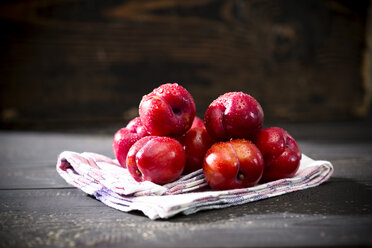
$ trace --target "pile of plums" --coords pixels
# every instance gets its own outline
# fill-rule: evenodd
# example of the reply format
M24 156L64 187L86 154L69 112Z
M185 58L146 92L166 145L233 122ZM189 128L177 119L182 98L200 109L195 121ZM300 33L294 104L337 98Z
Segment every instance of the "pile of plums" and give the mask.
M139 116L130 121L127 126L118 130L114 136L113 145L114 153L120 165L128 170L136 181L150 181L161 185L175 181L183 174L187 174L202 168L206 181L212 189L220 190L249 187L261 182L266 182L284 178L292 177L298 169L301 157L301 152L296 142L288 132L278 127L272 127L263 129L264 113L260 104L251 96L242 92L230 92L220 96L210 104L205 113L204 122L199 118L195 116L195 103L193 98L187 90L177 83L169 84L162 85L143 97L139 106Z

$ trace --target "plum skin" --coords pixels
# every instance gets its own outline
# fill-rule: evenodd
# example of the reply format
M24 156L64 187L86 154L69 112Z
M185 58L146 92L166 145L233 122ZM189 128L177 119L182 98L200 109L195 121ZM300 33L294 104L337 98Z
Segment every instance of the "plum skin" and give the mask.
M204 175L207 182L210 187L215 190L224 190L250 187L256 185L259 181L261 179L264 167L264 162L262 154L256 146L250 141L242 139L237 139L224 142L220 142L213 145L207 152L204 159L203 170Z
M186 154L186 163L185 168L183 173L186 174L190 173L202 168L203 166L204 157L209 148L214 144L214 140L209 135L205 128L201 128L196 125L193 127L182 137L182 143L184 147Z
M265 166L264 171L261 182L267 182L285 178L290 178L294 176L300 166L300 162L302 155L301 151L297 143L293 137L285 130L279 127L271 127L261 130L255 142L257 146L261 151L264 157Z
M126 128L128 128L131 132L136 133L143 137L149 135L148 133L143 125L140 117L135 117L127 124Z
M128 171L137 182L148 181L161 185L172 182L179 178L184 169L186 160L186 154L181 144L175 139L169 137L151 136L146 136L139 140L134 144L133 144L128 153L126 160Z
M264 118L264 113L262 108L258 101L251 96L242 92L229 92L220 96L211 103L205 113L204 121L207 131L215 140L224 141L231 139L237 139L239 138L253 141L256 137L263 126Z
M172 84L168 83L160 86L147 95L143 96L139 106L139 114L142 122L148 133L154 136L165 136L176 137L184 134L191 128L195 115L196 109L194 100L189 92L184 88L176 83Z
M148 134L147 132L142 125L141 121L139 117L136 117L128 123L126 127L120 129L114 134L113 143L113 149L114 155L118 161L121 167L126 168L126 157L129 150L132 145L137 141L143 137L147 136Z
M200 118L196 116L195 117L192 124L191 128L197 127L201 128L205 128L204 121Z

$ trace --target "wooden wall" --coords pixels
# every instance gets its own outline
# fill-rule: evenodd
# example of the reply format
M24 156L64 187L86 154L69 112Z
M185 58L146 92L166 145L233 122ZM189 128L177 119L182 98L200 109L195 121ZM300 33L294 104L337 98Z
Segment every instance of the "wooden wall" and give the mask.
M125 123L136 114L136 109L142 96L164 82L179 82L188 89L195 98L198 115L202 116L209 103L225 91L243 91L252 95L260 101L264 109L266 121L287 120L324 120L349 119L365 116L368 110L370 94L367 41L367 17L369 1L348 1L316 0L308 1L286 0L277 1L251 0L185 0L181 1L167 0L36 0L8 1L0 2L0 123L2 127L22 127L66 125L94 125L98 123Z

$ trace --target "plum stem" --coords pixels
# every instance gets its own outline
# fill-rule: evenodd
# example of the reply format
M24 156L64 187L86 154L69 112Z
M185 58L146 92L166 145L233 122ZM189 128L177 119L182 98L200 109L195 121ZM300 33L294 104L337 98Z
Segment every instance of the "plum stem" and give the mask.
M243 173L239 172L238 175L238 179L240 180L244 180L245 177Z

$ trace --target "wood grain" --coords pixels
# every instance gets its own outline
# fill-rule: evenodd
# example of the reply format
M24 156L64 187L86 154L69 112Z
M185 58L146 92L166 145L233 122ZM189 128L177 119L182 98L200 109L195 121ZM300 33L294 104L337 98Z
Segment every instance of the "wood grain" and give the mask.
M56 173L55 166L58 155L65 150L80 152L95 152L113 158L112 143L112 137L116 130L112 130L102 134L95 132L88 134L69 133L7 132L0 132L0 189L26 189L31 188L38 189L71 187ZM339 178L365 180L371 179L372 171L372 141L372 130L369 122L355 122L351 125L343 123L333 122L335 123L315 123L279 124L294 136L299 144L303 153L314 159L330 160L335 167L334 175ZM352 173L349 168L353 168Z
M244 1L222 0L182 1L162 0L156 1L112 0L108 1L86 0L32 0L15 2L7 1L0 5L0 83L1 125L5 127L42 125L46 126L83 124L88 125L111 122L122 123L136 115L136 109L142 96L164 82L179 82L191 92L196 100L198 116L202 116L209 103L225 91L244 91L256 97L264 107L267 120L289 120L340 119L362 117L367 114L370 96L368 74L362 74L366 54L367 12L369 1Z
M203 211L188 216L178 215L170 219L153 221L138 212L124 213L109 207L64 182L55 170L55 162L59 153L64 149L76 151L95 151L112 157L111 144L112 134L102 134L98 131L89 134L42 132L0 132L0 247L163 247L320 247L336 246L371 247L372 203L371 193L372 179L372 136L371 122L352 122L281 124L294 133L303 152L313 158L329 160L333 163L335 171L330 180L320 186L238 206L217 210Z
M295 246L299 247L337 245L370 245L371 205L369 190L364 185L352 181L342 182L333 180L325 185L279 197L225 209L200 212L190 216L180 215L168 220L152 221L138 213L125 213L112 209L74 189L1 191L0 218L2 225L0 233L0 247L131 247L205 247L255 247L259 246L272 247ZM342 194L335 194L331 192L345 192Z

